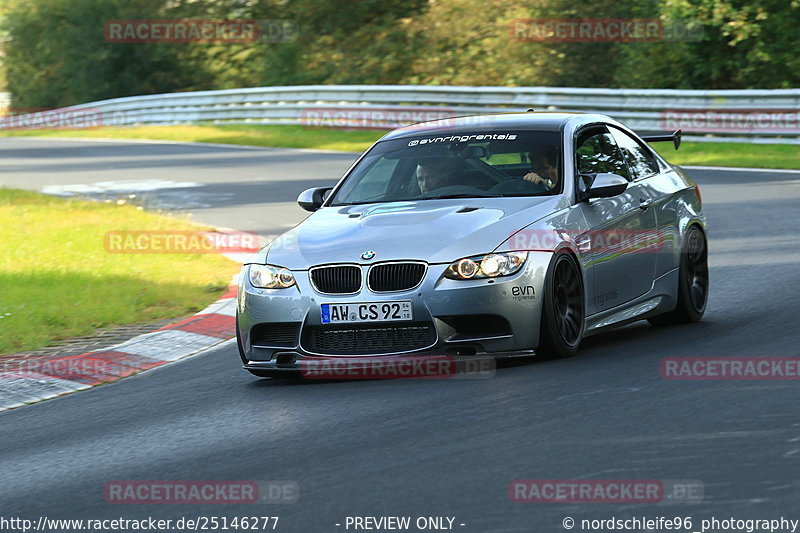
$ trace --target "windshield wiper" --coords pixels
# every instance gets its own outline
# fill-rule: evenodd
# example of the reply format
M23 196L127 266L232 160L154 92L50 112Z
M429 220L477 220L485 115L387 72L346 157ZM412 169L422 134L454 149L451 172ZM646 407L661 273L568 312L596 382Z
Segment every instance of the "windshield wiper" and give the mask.
M356 202L340 203L335 203L331 204L331 207L342 207L368 204L400 202L409 202L421 200L442 199L471 198L494 198L505 197L508 195L499 195L460 193L456 194L452 194L433 196L423 196L414 198L396 199L386 200L370 199Z
M504 195L499 195L479 194L461 193L456 194L450 194L434 196L425 196L414 198L413 200L445 199L468 198L497 198L506 196Z

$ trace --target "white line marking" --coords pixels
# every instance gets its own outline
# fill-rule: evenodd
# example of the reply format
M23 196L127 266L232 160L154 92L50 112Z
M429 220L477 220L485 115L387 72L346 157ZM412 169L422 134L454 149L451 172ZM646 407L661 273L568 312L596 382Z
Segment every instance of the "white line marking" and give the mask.
M122 352L155 359L161 361L173 361L188 354L218 343L223 339L175 329L169 329L146 334L121 344L111 349Z
M784 169L767 169L757 168L735 167L726 167L704 166L689 166L677 165L684 169L695 170L715 170L726 171L749 172L779 173L800 174L800 170Z
M195 315L196 316L215 314L230 316L235 316L236 310L236 298L228 298L224 299L221 299L213 303Z
M99 193L113 192L118 193L145 192L166 189L178 189L199 187L203 185L196 182L181 182L169 180L153 179L146 179L144 180L126 180L106 181L96 182L88 184L78 184L56 185L46 186L41 189L44 194L61 195Z

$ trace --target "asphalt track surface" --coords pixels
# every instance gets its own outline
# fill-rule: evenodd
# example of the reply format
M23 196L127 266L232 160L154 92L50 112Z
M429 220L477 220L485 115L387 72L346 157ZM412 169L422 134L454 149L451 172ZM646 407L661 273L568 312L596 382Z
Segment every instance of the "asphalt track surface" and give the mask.
M711 293L707 314L700 324L657 329L642 322L586 340L578 356L567 360L526 362L500 368L493 379L453 380L398 380L309 383L260 380L243 371L233 343L176 364L62 398L0 413L0 514L26 518L172 518L206 516L280 516L277 532L345 531L346 516L455 516L454 529L466 532L563 532L563 518L589 519L690 516L697 532L702 518L800 518L800 398L797 381L674 381L660 378L659 361L667 356L798 356L800 260L800 173L697 170L689 172L700 184L709 221ZM33 188L110 180L162 179L197 182L194 219L269 235L304 218L292 201L301 188L335 179L353 160L355 155L179 145L0 139L1 184ZM299 484L300 501L286 505L118 505L105 502L102 489L109 480L293 480ZM508 497L509 482L518 479L615 479L698 480L705 486L702 502L609 504L514 503Z

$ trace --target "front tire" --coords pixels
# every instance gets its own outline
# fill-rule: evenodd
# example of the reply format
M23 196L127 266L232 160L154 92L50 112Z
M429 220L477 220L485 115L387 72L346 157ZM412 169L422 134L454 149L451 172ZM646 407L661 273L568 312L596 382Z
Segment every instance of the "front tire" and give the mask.
M647 319L653 326L663 326L698 322L706 311L709 282L707 258L707 242L704 232L696 225L687 230L685 247L681 252L679 275L677 304L675 310Z
M565 252L559 252L554 257L548 269L545 284L540 333L540 343L535 353L549 357L568 357L576 354L584 333L585 321L585 311L584 288L580 268L572 255Z

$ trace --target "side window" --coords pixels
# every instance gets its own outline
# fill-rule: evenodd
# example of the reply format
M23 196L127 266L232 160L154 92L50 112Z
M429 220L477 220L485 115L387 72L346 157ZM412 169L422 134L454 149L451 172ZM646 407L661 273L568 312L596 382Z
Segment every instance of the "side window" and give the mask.
M630 176L623 156L612 135L605 129L592 128L591 130L579 135L576 151L576 160L579 173L583 174L606 173L613 173L624 177L630 181Z
M615 139L623 152L629 166L633 179L641 179L652 175L658 172L658 166L654 158L648 149L642 146L634 139L626 133L615 128L610 128Z

